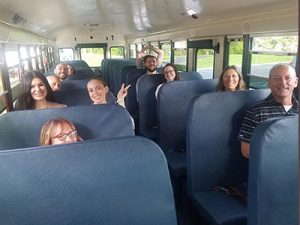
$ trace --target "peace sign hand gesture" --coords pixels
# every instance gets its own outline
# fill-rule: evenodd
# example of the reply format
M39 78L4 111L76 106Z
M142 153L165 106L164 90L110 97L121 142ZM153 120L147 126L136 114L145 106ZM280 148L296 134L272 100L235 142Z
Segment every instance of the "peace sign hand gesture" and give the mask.
M123 83L117 95L117 102L118 104L123 106L124 108L125 106L124 98L127 96L129 87L132 85L129 84L128 86L124 86L126 85Z

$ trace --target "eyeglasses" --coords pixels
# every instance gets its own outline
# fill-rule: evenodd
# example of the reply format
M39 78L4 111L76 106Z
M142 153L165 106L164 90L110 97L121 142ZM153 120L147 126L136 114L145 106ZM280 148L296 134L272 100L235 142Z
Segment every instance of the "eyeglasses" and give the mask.
M62 133L63 134L59 134L52 138L56 138L60 141L65 141L67 137L72 138L76 138L77 136L77 131L75 130L76 131L72 131L66 134Z

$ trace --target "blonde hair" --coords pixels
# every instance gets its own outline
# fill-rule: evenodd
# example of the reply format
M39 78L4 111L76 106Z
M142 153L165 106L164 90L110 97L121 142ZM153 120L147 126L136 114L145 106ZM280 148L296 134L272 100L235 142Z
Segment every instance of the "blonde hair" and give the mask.
M57 127L59 126L63 126L64 124L68 125L71 129L75 131L76 129L75 125L70 121L63 118L59 118L57 119L52 119L46 122L42 127L40 135L40 139L39 142L40 146L45 146L52 145L51 138L52 131Z

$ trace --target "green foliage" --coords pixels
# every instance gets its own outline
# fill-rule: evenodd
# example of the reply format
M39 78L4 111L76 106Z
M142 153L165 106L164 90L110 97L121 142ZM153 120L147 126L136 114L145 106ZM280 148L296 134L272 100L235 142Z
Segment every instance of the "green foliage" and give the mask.
M261 51L265 50L268 51L273 51L292 52L297 52L298 38L297 36L279 36L275 37L257 37L253 39L253 45L252 49L254 50Z
M125 54L124 53L124 48L122 47L112 47L111 49L110 47L111 57L112 58L123 58Z
M233 41L235 42L230 42L230 48L229 50L230 54L243 54L243 41Z
M187 54L187 53L186 49L176 49L174 52L175 57L178 56L186 56Z
M175 64L176 68L177 66L178 71L186 71L186 65L179 64Z

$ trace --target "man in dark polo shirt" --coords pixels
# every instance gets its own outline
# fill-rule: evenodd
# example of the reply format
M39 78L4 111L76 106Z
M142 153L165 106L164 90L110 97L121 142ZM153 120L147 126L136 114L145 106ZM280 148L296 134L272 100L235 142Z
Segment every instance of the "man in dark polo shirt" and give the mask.
M252 134L256 126L265 120L269 118L282 117L298 114L298 109L299 105L297 99L293 96L293 92L296 87L298 83L298 79L296 75L295 69L288 64L277 64L270 70L268 82L269 86L271 90L271 94L265 99L253 105L250 109L246 111L239 133L238 138L241 142L241 152L244 157L249 158L250 145L249 145Z

